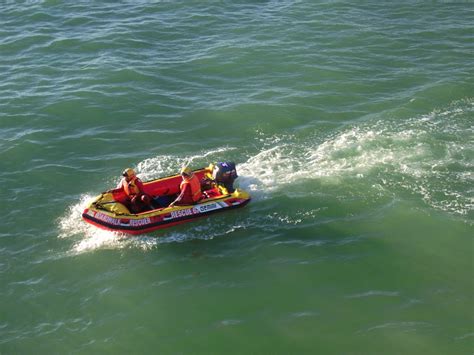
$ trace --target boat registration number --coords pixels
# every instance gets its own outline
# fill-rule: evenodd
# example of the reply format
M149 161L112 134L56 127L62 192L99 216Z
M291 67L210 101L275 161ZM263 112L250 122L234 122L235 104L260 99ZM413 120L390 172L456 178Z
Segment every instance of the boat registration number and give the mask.
M210 204L195 206L192 208L175 211L171 212L171 218L177 218L182 217L199 214L202 213L207 212L221 208L217 203L212 203Z

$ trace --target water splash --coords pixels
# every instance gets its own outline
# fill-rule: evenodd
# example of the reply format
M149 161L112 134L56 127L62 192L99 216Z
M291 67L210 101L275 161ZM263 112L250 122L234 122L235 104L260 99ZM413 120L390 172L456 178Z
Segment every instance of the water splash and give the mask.
M86 223L82 219L82 213L85 208L95 197L91 195L83 195L79 202L69 207L66 213L58 220L58 224L60 232L59 237L64 239L71 238L75 240L69 254L75 255L101 248L104 249L115 249L124 247L123 243L121 243L123 236L118 233L110 232L97 228ZM76 241L77 238L81 238L80 239Z

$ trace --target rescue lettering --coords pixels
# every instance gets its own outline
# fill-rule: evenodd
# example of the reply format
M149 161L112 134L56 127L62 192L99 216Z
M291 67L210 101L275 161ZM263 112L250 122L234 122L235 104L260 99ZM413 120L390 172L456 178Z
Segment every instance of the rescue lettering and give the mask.
M119 225L120 224L120 220L116 219L102 213L98 212L96 212L94 217L100 220L109 224L115 225Z
M176 218L183 217L195 214L194 209L186 209L184 210L180 210L171 212L171 218Z
M150 218L146 217L146 218L135 220L130 220L130 226L143 226L148 224L152 222L151 221Z

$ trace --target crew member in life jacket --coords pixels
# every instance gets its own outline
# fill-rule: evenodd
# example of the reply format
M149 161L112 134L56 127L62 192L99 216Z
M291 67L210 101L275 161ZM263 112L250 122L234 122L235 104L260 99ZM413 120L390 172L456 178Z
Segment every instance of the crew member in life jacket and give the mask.
M123 177L117 187L123 189L127 197L127 203L131 212L134 213L139 213L149 209L153 209L154 208L151 202L151 198L146 194L144 192L143 184L141 180L137 177L135 172L132 168L128 168L124 170L122 175Z
M192 172L190 168L186 166L181 169L182 181L180 185L180 193L176 199L170 205L171 208L175 205L191 205L197 203L202 197L201 186L199 178Z

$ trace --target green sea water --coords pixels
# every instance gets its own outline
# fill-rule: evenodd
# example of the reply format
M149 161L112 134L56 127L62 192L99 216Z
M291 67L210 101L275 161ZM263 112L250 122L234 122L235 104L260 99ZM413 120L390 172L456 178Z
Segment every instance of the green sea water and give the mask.
M472 1L221 1L50 1L1 1L0 6L0 179L2 195L0 234L0 354L474 354L474 245L474 5ZM98 230L82 221L80 214L90 198L118 183L122 169L133 166L144 180L175 173L184 162L195 168L226 159L237 162L238 185L253 195L247 207L134 238Z

